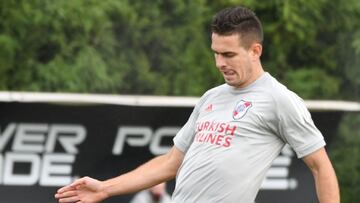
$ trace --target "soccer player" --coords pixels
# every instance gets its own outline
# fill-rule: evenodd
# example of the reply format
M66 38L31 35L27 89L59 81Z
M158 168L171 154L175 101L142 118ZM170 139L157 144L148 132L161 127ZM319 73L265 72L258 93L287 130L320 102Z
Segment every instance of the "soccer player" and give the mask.
M261 23L255 14L249 9L242 7L233 7L222 10L214 16L212 23L212 41L211 48L214 53L216 66L224 78L225 83L206 92L195 107L188 121L174 138L174 145L168 153L155 158L132 171L108 180L100 181L89 177L85 177L75 181L71 184L60 189L55 196L61 202L75 202L88 203L99 202L111 196L130 193L145 189L176 177L176 185L172 197L172 203L253 203L266 173L272 162L278 155L285 144L289 144L300 158L304 161L311 171L314 177L318 199L320 203L340 203L337 179L331 163L324 148L325 144L323 136L315 126L310 115L301 98L281 84L262 68L261 61L263 34Z

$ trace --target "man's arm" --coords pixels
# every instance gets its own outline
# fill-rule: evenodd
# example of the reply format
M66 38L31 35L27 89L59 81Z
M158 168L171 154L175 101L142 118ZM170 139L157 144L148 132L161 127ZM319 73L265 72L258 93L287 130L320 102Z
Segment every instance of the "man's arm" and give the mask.
M61 202L75 202L80 201L83 203L94 203L99 202L111 196L126 194L142 190L174 178L182 162L184 155L182 152L175 147L173 147L167 154L159 156L147 162L134 170L114 178L104 181L100 181L87 177L82 178L67 186L60 188L55 196Z
M335 172L326 152L324 148L318 150L303 158L303 160L310 169L314 177L317 195L320 203L340 203L340 197L338 184Z

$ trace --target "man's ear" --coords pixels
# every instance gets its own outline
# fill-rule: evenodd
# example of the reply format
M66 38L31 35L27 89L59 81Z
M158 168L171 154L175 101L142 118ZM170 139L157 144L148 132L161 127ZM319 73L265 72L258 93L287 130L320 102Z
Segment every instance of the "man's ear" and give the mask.
M252 58L252 60L259 60L262 53L262 45L259 43L254 43L250 46L249 51Z

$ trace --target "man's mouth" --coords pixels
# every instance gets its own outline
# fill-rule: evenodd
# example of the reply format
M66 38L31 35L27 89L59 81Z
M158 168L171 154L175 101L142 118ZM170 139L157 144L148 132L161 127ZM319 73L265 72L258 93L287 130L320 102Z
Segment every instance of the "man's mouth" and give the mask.
M236 74L236 72L232 70L226 70L228 71L223 71L224 76L232 76Z

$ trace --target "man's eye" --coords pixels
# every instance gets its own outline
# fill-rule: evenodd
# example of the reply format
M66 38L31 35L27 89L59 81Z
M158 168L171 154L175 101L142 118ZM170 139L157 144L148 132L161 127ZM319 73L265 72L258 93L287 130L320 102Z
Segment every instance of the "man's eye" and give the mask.
M234 57L236 55L232 53L226 53L222 55L225 57L228 58Z

